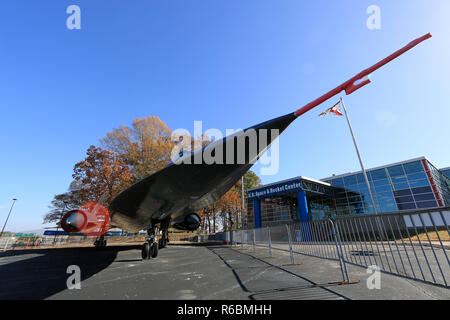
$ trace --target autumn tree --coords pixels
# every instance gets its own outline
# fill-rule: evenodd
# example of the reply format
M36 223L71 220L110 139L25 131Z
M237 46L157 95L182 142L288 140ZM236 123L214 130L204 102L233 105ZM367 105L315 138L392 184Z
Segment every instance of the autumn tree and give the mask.
M101 144L104 148L122 156L125 162L129 167L134 181L137 181L163 168L171 159L171 151L174 145L171 139L172 132L163 121L156 116L150 116L145 118L138 118L133 120L131 128L123 125L106 134L106 136L100 140Z
M220 218L222 226L225 230L230 230L233 228L237 228L242 226L242 198L241 179L239 179L237 183L223 196L215 202L207 207L202 209L198 213L202 218L201 230L204 232L216 232L217 224ZM260 185L260 179L253 171L249 170L244 175L244 198L246 198L248 189L254 188ZM244 201L245 211L247 205Z
M107 207L115 196L121 191L131 184L131 173L122 156L115 153L109 150L104 150L98 147L91 146L87 151L87 157L82 161L75 164L73 177L75 182L79 187L75 193L81 201L85 202L92 201L99 202L103 196L102 202L103 206Z
M130 171L121 156L111 151L102 149L94 146L90 146L86 153L86 158L82 161L78 162L74 167L74 173L72 176L74 180L71 184L68 192L61 194L55 196L50 207L50 212L44 216L44 223L47 223L60 220L63 214L68 211L79 208L85 203L91 201L97 202L101 201L102 206L108 207L113 198L122 190L131 184L132 180Z
M249 170L244 175L244 190L245 198L247 195L247 190L254 188L255 188L261 185L261 181L259 177L253 171ZM238 186L240 189L240 181L238 182L239 186Z
M220 215L222 220L224 231L229 231L237 228L240 222L239 220L238 222L239 214L241 211L242 206L241 197L237 191L235 187L232 187L219 201Z
M61 220L64 214L72 210L78 209L82 204L78 202L76 197L74 197L74 193L69 189L69 191L61 194L55 195L49 207L50 211L45 215L43 223L49 223Z

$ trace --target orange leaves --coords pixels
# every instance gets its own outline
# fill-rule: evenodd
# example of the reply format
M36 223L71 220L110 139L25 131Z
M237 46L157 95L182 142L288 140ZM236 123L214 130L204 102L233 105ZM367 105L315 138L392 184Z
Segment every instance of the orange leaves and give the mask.
M133 120L131 127L122 126L110 132L101 140L101 144L107 149L112 151L122 156L125 162L130 168L134 181L139 180L150 174L162 169L170 160L170 154L173 147L171 140L172 131L167 126L167 125L156 116L150 116L145 118L140 118Z
M128 167L122 157L111 151L92 146L87 151L87 156L84 160L79 162L75 165L73 177L77 184L75 188L71 192L77 198L77 202L98 201L103 195L103 205L108 206L111 200L122 190L132 183L131 173Z

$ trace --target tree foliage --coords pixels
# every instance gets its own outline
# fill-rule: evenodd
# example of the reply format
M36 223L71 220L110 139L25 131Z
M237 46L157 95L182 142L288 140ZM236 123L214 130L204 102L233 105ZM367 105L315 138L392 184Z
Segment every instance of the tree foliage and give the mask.
M104 206L107 207L115 196L125 188L131 184L132 180L130 171L122 157L109 150L104 150L98 147L90 146L86 153L86 159L75 164L73 177L74 181L71 184L68 192L61 194L55 196L51 204L49 213L44 216L44 223L47 223L60 220L63 214L68 211L79 208L85 203L91 201L98 202Z
M151 116L144 118L138 118L133 120L131 128L123 125L107 133L105 137L100 140L101 144L104 148L122 156L125 162L129 166L134 181L137 181L163 168L170 160L171 151L174 145L171 139L172 132L163 121L156 116Z

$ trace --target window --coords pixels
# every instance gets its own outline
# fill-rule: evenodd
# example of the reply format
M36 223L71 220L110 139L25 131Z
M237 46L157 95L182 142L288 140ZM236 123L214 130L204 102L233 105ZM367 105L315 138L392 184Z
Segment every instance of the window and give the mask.
M435 200L434 194L430 193L425 193L427 194L422 194L414 195L414 198L416 202L419 201L431 200Z
M348 198L348 201L351 203L360 202L362 201L360 196L352 196Z
M393 196L392 192L385 192L383 193L377 193L376 196L380 201L383 200L387 199L392 200L393 200L394 197Z
M341 178L337 178L332 180L332 185L335 186L344 186L343 179Z
M429 186L429 184L428 180L418 180L410 182L410 186L411 188L422 187Z
M386 212L397 211L398 209L396 204L394 203L380 203L380 207L382 212Z
M395 191L396 190L409 189L409 185L406 183L396 183L398 184L394 184Z
M351 191L355 191L355 192L359 193L359 189L358 185L353 185L351 186L347 186L346 189Z
M360 183L365 183L365 179L362 173L360 173L356 175L357 182Z
M421 187L413 188L411 189L414 195L415 194L428 193L432 192L432 191L431 187L427 186L428 187Z
M413 173L423 171L423 167L421 162L419 161L414 161L416 162L412 162L404 164L403 165L404 169L407 174L409 173Z
M385 185L387 186L380 186L375 188L376 192L378 193L378 192L382 193L383 192L387 192L391 191L391 186L389 185Z
M355 175L351 175L343 178L344 182L345 185L347 186L351 185L355 185L357 184L357 180Z
M392 180L393 183L406 183L407 181L406 177L393 177Z
M370 174L373 180L387 179L387 177L385 169L383 168L384 169L380 169L373 171L371 171Z
M416 207L414 203L401 203L403 204L398 204L398 206L399 210L403 210L416 209Z
M412 202L414 201L412 196L405 196L403 197L397 197L395 198L398 204L399 203L403 203Z
M382 180L377 180L373 182L373 184L376 188L378 186L389 185L389 180L387 179L380 179Z
M409 189L406 189L402 190L394 191L394 195L396 196L400 196L411 195L411 190Z
M390 176L392 177L399 176L403 176L404 174L403 167L400 165L396 165L398 166L389 167L388 170Z
M437 205L436 201L426 201L422 202L417 202L417 207L420 208L426 208L437 207Z
M417 180L422 179L427 179L427 177L425 173L424 172L420 172L418 173L408 174L407 176L409 181Z

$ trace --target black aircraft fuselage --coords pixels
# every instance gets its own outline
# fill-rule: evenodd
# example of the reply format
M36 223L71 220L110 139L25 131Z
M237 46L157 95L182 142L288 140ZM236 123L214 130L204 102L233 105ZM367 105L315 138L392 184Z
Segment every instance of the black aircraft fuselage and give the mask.
M182 228L186 217L216 201L228 191L267 149L270 145L296 118L294 112L284 116L264 122L214 142L202 149L181 158L171 163L163 169L141 180L118 195L112 202L109 208L112 224L126 230L133 232L150 228L154 222L161 221L170 217L174 226ZM213 163L208 162L208 156L215 158Z

